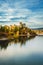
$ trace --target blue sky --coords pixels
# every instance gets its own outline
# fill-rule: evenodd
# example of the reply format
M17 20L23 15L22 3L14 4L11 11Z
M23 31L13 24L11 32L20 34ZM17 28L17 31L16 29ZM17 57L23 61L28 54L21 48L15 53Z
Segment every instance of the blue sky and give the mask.
M38 25L43 26L43 0L0 0L0 23L4 22L4 20L6 24L7 20L10 24L10 22L21 21L28 23L26 22L31 23L30 25L32 26L33 24L33 26L36 25L40 26Z

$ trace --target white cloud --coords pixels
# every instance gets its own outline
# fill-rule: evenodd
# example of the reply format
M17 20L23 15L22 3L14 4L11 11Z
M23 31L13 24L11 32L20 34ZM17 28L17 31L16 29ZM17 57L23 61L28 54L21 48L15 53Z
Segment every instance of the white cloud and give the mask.
M18 21L27 21L27 22L31 22L36 24L42 24L43 21L43 14L41 14L42 13L41 11L40 12L33 12L30 9L12 9L12 8L9 8L8 10L7 9L4 16L0 16L0 21L13 21L11 19L14 18L15 20L18 19ZM17 18L15 19L15 18ZM21 19L22 18L22 19ZM14 20L13 20L14 21Z
M0 20L2 17L3 16L0 16Z
M37 6L39 4L39 0L21 0L19 1L14 3L15 8L27 8L28 7L29 8Z
M0 21L0 22L5 21L12 21L8 18L4 18L6 19L1 18Z
M43 12L42 11L40 12L34 12L32 16L31 18L30 16L30 21L35 23L38 24L43 24Z
M7 3L1 3L0 9L0 13L1 11L5 11L4 12L8 10L9 6L9 4Z
M2 18L0 20L1 20L5 19L3 20L7 19L5 20L9 19L10 20L12 18L20 18L18 19L23 18L24 18L31 14L32 11L27 9L16 9L8 8L10 9L6 10L7 11L3 13L5 13L2 17L1 15Z
M35 25L38 24L39 26L40 24L43 25L42 21L43 22L43 9L42 10L38 10L38 11L34 12L31 9L27 9L38 5L39 4L39 0L20 0L20 1L14 2L12 3L12 1L9 0L9 2L7 1L7 3L2 3L0 7L0 14L3 12L4 14L3 15L0 15L0 21L26 21L26 22L32 22L33 24L35 24ZM13 18L13 20L11 20ZM12 4L11 3L12 3ZM16 19L17 19L17 20Z
M6 2L0 4L2 5L0 7L5 9L2 10L6 9L10 8L8 7L15 8L27 8L36 7L40 2L40 0L6 0Z

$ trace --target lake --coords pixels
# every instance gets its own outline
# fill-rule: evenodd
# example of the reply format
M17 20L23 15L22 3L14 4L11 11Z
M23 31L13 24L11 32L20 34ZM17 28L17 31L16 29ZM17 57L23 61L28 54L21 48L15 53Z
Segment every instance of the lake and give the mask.
M37 37L27 39L25 38L20 38L18 41L18 39L7 41L8 42L4 41L2 42L1 40L0 45L0 65L43 65L43 36L35 36Z

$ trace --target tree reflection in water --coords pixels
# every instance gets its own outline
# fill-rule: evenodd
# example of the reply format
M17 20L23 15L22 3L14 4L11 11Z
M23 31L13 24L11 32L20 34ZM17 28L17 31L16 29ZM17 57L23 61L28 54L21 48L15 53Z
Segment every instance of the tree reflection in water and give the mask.
M26 44L26 41L33 39L35 37L28 37L30 38L24 37L20 37L20 38L12 40L3 40L5 41L1 40L3 41L0 40L0 48L2 49L6 49L8 46L10 42L12 45L12 42L15 44L19 43L18 44L20 43L21 47L23 44Z
M0 41L0 48L3 49L3 48L6 49L8 45L9 41Z

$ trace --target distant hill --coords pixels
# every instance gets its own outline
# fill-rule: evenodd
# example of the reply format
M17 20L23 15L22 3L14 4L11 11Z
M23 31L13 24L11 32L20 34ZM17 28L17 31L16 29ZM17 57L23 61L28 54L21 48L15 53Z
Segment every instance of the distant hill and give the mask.
M30 28L33 30L43 30L43 28Z

